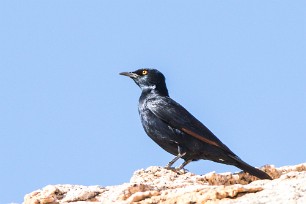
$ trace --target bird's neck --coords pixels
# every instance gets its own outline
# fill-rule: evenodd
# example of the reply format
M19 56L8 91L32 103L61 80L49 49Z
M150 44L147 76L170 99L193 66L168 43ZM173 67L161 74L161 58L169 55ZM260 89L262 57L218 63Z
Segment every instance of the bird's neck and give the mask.
M165 96L169 96L168 91L166 87L153 85L154 86L141 87L142 91L142 95L150 95L148 94L156 95Z

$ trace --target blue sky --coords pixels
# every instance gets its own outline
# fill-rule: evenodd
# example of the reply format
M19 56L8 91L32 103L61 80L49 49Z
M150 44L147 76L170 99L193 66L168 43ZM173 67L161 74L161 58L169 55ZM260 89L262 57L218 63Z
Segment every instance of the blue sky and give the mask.
M135 170L154 165L164 166L173 157L161 149L147 137L141 126L137 110L140 89L129 79L118 75L121 71L132 71L142 67L155 67L165 74L170 96L180 103L207 126L240 157L254 166L273 164L277 166L290 165L305 162L306 130L306 22L305 1L76 1L27 1L5 0L0 2L0 132L1 192L0 203L22 202L24 195L50 184L113 185L127 182ZM186 166L192 173L203 174L211 171L222 172L238 172L237 168L206 161L199 161Z

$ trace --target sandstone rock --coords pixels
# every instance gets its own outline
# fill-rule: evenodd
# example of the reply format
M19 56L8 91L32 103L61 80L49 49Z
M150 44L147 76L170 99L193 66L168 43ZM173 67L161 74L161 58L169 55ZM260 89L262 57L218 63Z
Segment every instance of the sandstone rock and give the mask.
M211 173L204 175L196 175L189 172L170 170L154 166L136 171L131 178L129 183L116 186L109 186L105 187L97 186L65 185L50 185L26 195L23 204L87 204L122 203L126 204L131 203L137 203L141 204L150 203L174 203L178 204L193 203L218 203L222 204L239 203L306 203L306 163L300 165L277 168L273 166L266 166L261 169L266 172L275 179L271 181L267 180L259 180L255 177L245 173L234 174L228 173L221 174Z

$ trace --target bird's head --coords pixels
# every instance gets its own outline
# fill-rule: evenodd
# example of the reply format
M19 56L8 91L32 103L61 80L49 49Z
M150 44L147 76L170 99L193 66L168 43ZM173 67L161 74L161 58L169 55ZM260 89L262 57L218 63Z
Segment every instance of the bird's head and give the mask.
M139 69L135 71L131 72L123 72L119 74L122 75L127 76L134 80L137 85L144 91L145 90L155 90L159 92L160 94L169 96L168 95L168 91L166 86L165 79L164 75L160 72L158 70L154 69L142 68L144 69Z

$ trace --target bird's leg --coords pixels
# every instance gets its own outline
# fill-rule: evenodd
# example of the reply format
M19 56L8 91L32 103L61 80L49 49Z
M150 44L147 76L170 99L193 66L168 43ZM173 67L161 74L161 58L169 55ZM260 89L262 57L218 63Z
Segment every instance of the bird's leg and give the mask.
M193 160L188 160L184 161L177 169L176 167L176 170L180 170L184 168L187 164L188 164Z
M172 160L169 162L165 168L168 169L170 169L173 164L179 159L187 153L182 154L184 155L179 154Z
M179 145L178 147L178 155L172 160L171 160L165 168L168 169L172 168L171 167L175 162L186 154L186 152L182 153L182 149Z

